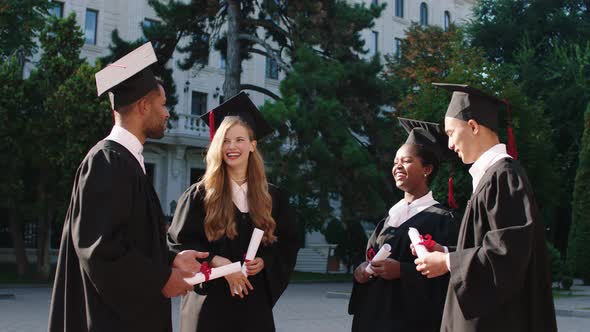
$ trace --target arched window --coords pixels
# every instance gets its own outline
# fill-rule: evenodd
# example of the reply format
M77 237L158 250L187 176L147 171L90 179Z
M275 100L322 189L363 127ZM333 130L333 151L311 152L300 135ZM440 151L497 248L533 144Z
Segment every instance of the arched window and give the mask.
M420 6L420 23L423 27L424 26L428 25L428 8L426 3L422 2Z
M402 18L404 17L404 0L396 0L395 3L395 16Z
M449 27L450 29L451 21L451 16L449 11L445 11L444 14L444 16L443 27L445 31L448 31Z

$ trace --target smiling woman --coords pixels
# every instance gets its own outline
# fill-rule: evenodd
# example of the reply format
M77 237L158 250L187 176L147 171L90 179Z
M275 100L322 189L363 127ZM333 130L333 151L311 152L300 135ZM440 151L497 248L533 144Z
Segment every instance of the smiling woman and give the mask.
M182 299L181 331L211 331L275 331L272 308L286 287L295 264L299 242L298 230L288 198L281 190L267 182L263 159L257 148L257 141L273 131L245 93L241 93L202 117L213 131L212 140L206 156L206 171L201 181L191 186L180 198L168 235L169 243L173 250L180 251L189 248L206 248L210 253L210 263L214 268L244 259L254 228L264 231L261 245L254 260L245 262L247 276L240 272L206 283Z
M454 221L451 213L435 200L429 188L429 184L437 172L439 163L446 148L445 137L436 124L406 119L399 119L409 133L408 139L397 151L392 169L392 173L396 186L404 192L404 198L390 209L387 217L378 224L367 244L367 261L358 266L354 274L354 284L349 306L349 313L354 315L352 331L439 331L443 308L448 277L429 279L417 272L410 246L410 240L407 234L410 227L417 228L421 234L429 234L436 242L447 245L452 244L455 233ZM376 252L387 243L392 249L390 256L380 262L371 261L372 275L366 272L366 267L372 258L369 252Z

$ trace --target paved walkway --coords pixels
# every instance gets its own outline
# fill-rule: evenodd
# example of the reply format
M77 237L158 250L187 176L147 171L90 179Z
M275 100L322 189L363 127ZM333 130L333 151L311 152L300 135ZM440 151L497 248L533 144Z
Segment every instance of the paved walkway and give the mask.
M344 298L346 293L350 292L351 285L346 283L326 283L322 284L291 284L274 309L277 328L277 332L329 332L350 331L352 317L347 314L348 299ZM47 317L51 291L49 288L14 287L7 289L1 289L0 293L14 293L14 298L0 299L0 332L39 332L46 331ZM585 308L590 308L590 287L576 285L572 291L573 297L555 299L556 306L558 310L579 310ZM558 315L558 321L559 331L568 332L586 332L590 330L590 317L566 316ZM176 298L173 303L173 312L176 332L177 328L179 302Z

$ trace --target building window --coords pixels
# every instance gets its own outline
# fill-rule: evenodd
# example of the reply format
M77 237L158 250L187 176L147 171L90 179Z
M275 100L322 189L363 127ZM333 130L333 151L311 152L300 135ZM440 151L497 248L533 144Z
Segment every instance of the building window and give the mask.
M428 25L428 7L426 3L422 2L420 6L420 25L424 26Z
M372 0L371 3L374 7L375 6L379 4L379 1L377 0Z
M266 78L273 79L278 79L278 71L279 73L277 61L270 57L266 57Z
M197 115L199 116L204 114L207 113L207 94L202 92L192 91L191 106L191 114L193 115Z
M98 11L90 9L87 9L85 19L85 40L86 44L96 45L97 33Z
M402 18L404 17L404 0L395 0L395 16Z
M378 51L378 36L379 36L377 31L371 31L371 36L372 40L370 41L369 48L369 56L372 57L376 55Z
M222 54L220 54L220 69L225 69L226 67L226 60L224 55Z
M400 59L401 57L401 39L397 38L395 38L394 45L394 54L396 59Z
M444 18L443 25L444 31L448 31L449 27L450 29L451 21L451 16L449 11L445 11L444 14Z
M52 16L59 18L63 18L63 12L64 4L61 2L56 1L52 1L52 4L49 9L49 14Z

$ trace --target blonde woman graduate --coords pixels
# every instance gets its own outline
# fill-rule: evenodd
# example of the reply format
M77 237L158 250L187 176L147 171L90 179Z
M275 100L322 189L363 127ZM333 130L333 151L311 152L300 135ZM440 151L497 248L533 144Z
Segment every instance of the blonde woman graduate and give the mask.
M276 331L272 309L286 287L295 264L300 241L294 212L285 193L267 181L263 159L257 148L258 140L273 132L249 97L242 92L202 117L210 126L212 140L206 156L206 170L202 179L188 188L179 199L177 208L168 233L169 246L176 251L198 248L210 252L207 264L212 268L238 261L243 262L254 228L262 229L264 234L255 258L245 263L247 275L240 272L207 282L196 287L194 291L183 297L181 305L181 331L186 332L260 331Z

